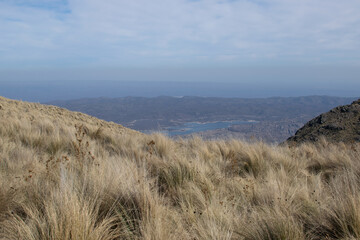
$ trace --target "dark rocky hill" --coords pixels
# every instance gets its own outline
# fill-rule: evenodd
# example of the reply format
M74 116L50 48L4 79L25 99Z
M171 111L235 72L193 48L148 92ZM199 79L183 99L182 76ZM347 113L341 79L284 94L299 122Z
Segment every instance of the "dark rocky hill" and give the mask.
M295 133L295 135L289 138L286 142L290 144L306 142L310 141L313 142L317 141L323 137L330 142L342 142L347 143L360 142L360 99L351 104L337 107L333 109L326 113L324 113L313 119L307 123Z

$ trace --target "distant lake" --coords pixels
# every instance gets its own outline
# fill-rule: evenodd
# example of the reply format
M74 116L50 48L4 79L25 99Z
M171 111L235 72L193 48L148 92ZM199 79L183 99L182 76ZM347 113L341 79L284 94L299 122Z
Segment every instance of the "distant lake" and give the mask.
M227 128L231 127L232 125L247 124L251 124L255 122L253 121L220 121L216 122L202 123L195 122L191 122L185 123L182 125L167 128L166 134L167 132L169 136L184 135L210 130L213 130Z

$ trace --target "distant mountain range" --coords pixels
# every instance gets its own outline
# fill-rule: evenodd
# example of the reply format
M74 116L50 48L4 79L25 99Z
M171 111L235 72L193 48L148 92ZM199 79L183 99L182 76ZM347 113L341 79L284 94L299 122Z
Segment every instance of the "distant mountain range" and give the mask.
M292 135L305 123L321 113L328 111L336 106L348 104L355 100L356 98L322 96L258 98L229 98L195 97L191 96L177 97L160 96L155 98L135 97L109 98L92 98L72 100L47 102L50 104L85 113L107 121L112 121L133 129L143 131L163 131L175 126L181 126L185 123L194 122L206 123L210 122L229 121L256 121L248 124L235 124L223 129L217 129L198 133L202 136L207 139L232 137L237 138L253 138L262 139L269 142L280 142L285 140Z

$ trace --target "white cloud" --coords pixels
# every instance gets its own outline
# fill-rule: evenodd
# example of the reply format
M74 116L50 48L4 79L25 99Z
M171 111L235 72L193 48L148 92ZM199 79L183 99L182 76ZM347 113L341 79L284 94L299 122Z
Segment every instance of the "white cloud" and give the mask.
M255 64L283 64L288 63L299 64L350 64L359 63L360 49L360 1L356 0L339 1L335 0L279 0L249 1L241 0L235 1L203 0L197 1L175 0L168 1L158 0L149 1L145 0L109 0L105 1L95 0L69 0L65 5L60 1L0 1L0 50L0 62L3 68L54 66L58 65L69 66L86 66L90 65L119 66L194 65L213 65L227 59L240 65L250 63Z

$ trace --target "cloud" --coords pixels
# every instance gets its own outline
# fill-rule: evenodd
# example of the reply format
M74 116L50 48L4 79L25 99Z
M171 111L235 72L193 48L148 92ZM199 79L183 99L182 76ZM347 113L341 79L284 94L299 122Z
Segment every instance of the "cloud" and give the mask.
M291 0L239 0L235 1L223 0L174 0L170 1L156 0L151 1L143 0L130 1L120 0L109 0L105 1L95 0L46 0L20 0L0 1L0 63L3 68L24 68L86 66L138 67L149 66L211 66L228 62L233 65L300 64L360 64L360 2L356 0L341 1L335 0L305 0L301 1Z

